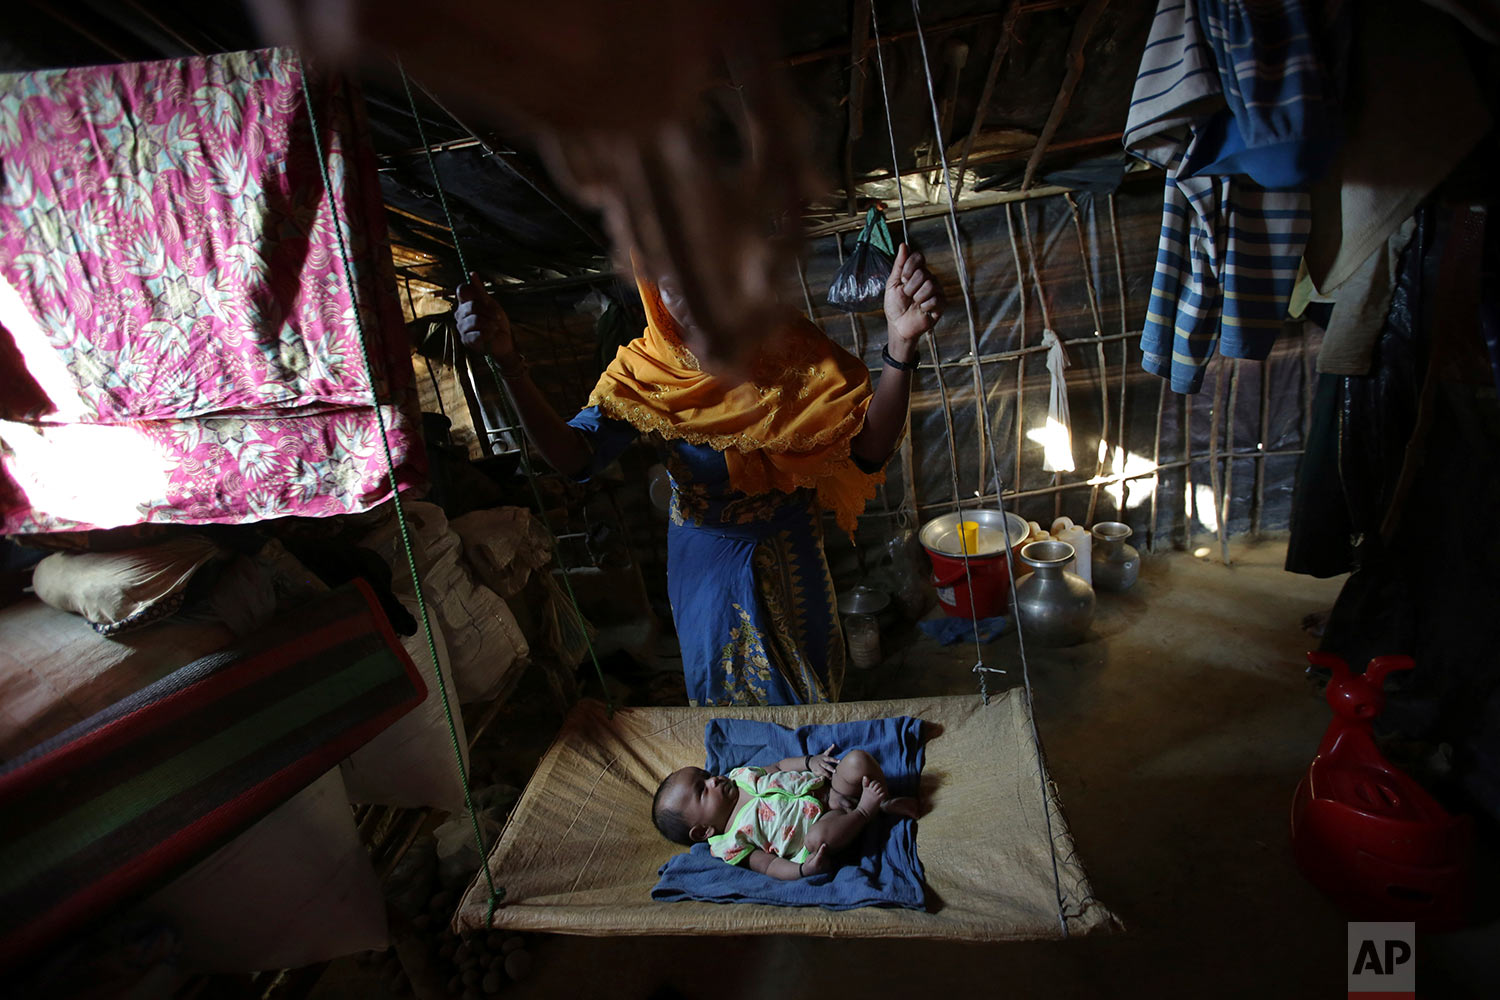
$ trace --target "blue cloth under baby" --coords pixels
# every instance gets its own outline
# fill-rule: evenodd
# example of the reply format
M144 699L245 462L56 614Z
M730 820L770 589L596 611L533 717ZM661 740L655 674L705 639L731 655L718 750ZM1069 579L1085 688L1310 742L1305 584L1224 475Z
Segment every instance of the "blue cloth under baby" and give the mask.
M748 902L789 906L820 906L834 911L877 905L924 910L926 903L923 869L915 846L917 821L882 814L869 824L841 856L842 865L831 873L783 882L741 865L730 865L711 855L706 844L697 844L688 852L676 855L663 865L650 896L660 901ZM706 770L721 775L740 765L766 766L791 756L820 753L833 743L836 757L856 748L868 752L881 764L891 796L917 795L924 758L921 719L902 717L802 727L796 730L770 723L736 719L712 719L705 728Z

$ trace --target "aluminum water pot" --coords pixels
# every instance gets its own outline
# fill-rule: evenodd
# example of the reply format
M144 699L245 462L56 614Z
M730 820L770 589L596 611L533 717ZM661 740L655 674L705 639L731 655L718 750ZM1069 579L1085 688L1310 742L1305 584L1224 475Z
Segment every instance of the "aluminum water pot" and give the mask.
M1138 551L1126 541L1133 533L1129 526L1120 522L1099 522L1092 527L1093 549L1091 557L1094 588L1108 592L1122 592L1128 590L1137 580L1140 568L1140 557Z
M1080 577L1064 568L1075 556L1075 550L1070 544L1058 541L1037 541L1022 547L1021 560L1033 570L1016 584L1016 598L1026 641L1046 646L1072 645L1085 639L1096 608L1093 589Z

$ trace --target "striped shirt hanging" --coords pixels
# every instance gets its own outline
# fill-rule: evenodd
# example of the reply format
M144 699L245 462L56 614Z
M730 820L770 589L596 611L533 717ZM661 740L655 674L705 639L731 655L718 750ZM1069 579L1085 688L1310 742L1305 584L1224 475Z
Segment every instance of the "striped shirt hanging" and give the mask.
M1317 163L1326 162L1330 108L1302 3L1285 0L1161 0L1139 68L1124 140L1128 152L1166 171L1162 226L1154 278L1141 344L1144 369L1169 379L1174 392L1197 392L1215 347L1228 358L1265 359L1281 327L1310 227L1310 201L1305 189L1269 190L1241 172L1271 183L1304 182Z

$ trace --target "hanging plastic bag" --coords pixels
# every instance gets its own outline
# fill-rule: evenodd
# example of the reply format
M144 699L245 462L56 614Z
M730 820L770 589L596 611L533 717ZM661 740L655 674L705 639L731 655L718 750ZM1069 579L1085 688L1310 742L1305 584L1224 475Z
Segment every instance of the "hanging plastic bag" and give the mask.
M895 248L882 210L878 207L871 207L851 253L843 262L830 285L827 298L830 305L847 312L860 312L875 308L883 302L885 286L894 262Z

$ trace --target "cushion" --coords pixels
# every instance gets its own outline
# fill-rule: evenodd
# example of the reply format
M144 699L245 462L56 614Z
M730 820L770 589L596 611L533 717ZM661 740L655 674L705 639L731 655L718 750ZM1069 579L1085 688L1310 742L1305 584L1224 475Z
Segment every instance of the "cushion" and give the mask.
M187 536L144 548L113 552L57 552L43 559L34 569L33 584L38 598L55 607L81 615L101 634L112 635L159 620L181 609L183 593L195 573L221 552L213 542L198 536Z

